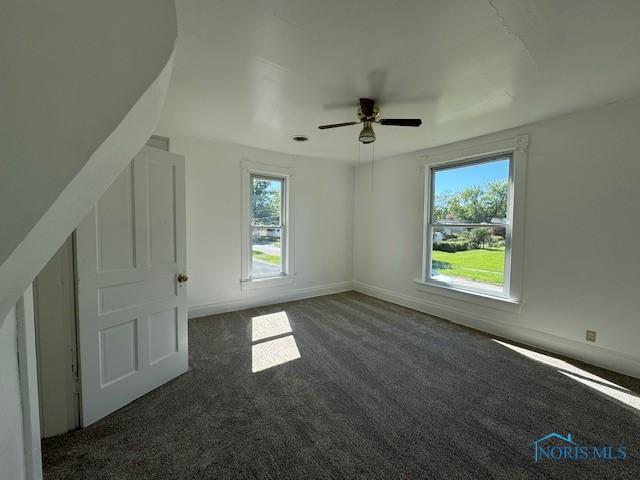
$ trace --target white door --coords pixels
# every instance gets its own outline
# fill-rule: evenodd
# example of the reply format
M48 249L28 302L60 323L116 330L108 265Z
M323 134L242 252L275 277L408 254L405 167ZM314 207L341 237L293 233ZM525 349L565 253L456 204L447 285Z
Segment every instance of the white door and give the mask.
M183 157L151 147L144 147L131 163L112 185L77 229L78 331L80 358L82 425L87 426L186 371L188 366L186 290L185 211L185 166Z

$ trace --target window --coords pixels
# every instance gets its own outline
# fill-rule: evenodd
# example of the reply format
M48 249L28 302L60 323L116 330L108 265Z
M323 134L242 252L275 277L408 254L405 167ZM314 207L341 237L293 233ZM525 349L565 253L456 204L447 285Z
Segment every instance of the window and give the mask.
M251 254L250 277L254 278L280 276L286 274L283 260L286 242L282 242L286 236L286 226L283 221L283 212L286 202L285 179L252 174L251 179Z
M243 219L243 234L244 238L243 255L243 273L242 277L243 289L258 286L267 286L279 283L286 283L291 271L292 265L290 258L291 241L289 215L291 175L290 169L275 167L244 162L243 185L245 204Z
M502 152L458 158L430 163L426 169L426 181L425 258L423 282L429 285L512 300L519 300L519 269L514 263L514 239L514 196L524 179L515 182L516 163L524 161L527 140L518 138L522 149L513 147ZM517 233L515 250L520 251L521 232Z

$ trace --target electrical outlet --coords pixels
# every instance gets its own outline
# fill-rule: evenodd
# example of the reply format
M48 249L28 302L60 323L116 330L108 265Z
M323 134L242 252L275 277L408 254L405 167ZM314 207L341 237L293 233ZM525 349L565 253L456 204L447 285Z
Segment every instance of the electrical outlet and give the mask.
M596 331L592 330L586 330L586 341L591 342L596 342Z

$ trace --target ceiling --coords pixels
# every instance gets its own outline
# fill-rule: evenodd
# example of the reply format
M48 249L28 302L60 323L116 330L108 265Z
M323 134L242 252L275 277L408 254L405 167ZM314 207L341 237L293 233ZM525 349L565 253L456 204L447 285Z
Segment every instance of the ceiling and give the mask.
M640 2L636 0L324 0L177 0L179 38L175 67L159 131L236 143L281 152L356 161L358 153L358 126L319 131L318 124L354 121L358 97L377 98L384 117L422 117L423 125L419 128L376 126L375 157L381 158L435 146L496 131L640 94ZM305 133L311 140L303 144L292 143L291 136Z

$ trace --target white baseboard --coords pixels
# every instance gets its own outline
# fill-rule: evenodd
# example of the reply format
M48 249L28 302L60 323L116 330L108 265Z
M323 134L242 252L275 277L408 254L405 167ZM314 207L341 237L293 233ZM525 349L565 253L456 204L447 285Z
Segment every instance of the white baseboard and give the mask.
M353 281L353 289L358 292L396 304L445 319L481 331L579 360L614 371L635 377L640 379L640 359L629 355L601 347L580 342L533 329L498 321L449 306L385 289L357 281Z
M231 300L189 307L188 312L188 318L195 318L222 313L246 309L261 306L281 303L308 298L344 292L353 290L353 281L343 282L289 290L287 291L268 294L262 294L258 296L248 296Z

